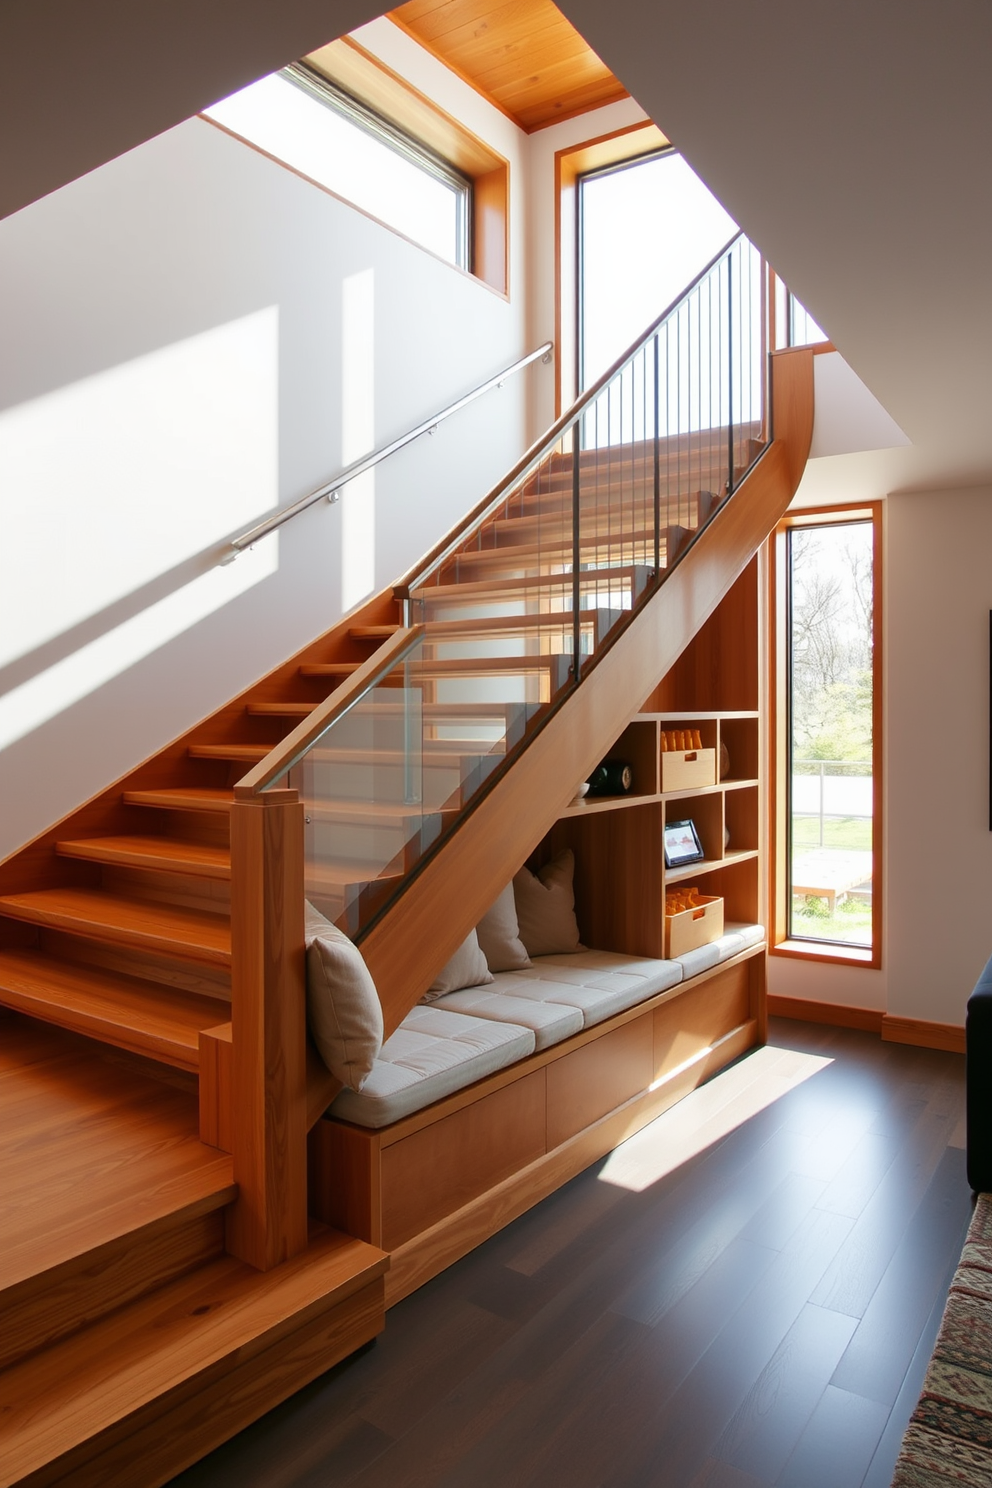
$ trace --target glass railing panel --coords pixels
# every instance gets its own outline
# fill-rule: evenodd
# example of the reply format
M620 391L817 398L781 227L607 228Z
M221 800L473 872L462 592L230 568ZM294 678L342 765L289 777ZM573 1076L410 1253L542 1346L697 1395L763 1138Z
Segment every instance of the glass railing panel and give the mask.
M404 590L412 643L281 777L298 788L307 809L307 893L351 934L360 933L574 685L635 608L660 583L741 479L762 446L764 403L762 263L752 245L737 239L613 372L601 381L454 544Z

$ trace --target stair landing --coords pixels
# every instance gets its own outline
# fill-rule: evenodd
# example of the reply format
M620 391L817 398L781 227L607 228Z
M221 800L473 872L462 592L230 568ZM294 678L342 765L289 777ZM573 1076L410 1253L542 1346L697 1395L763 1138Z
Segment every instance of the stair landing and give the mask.
M77 1488L154 1488L376 1335L384 1322L384 1252L322 1226L313 1226L307 1250L263 1274L224 1252L224 1209L236 1195L231 1157L198 1141L196 1079L9 1011L0 1011L0 1487L72 1483Z
M218 1209L235 1195L231 1157L199 1141L196 1080L176 1071L175 1080L149 1077L141 1060L107 1051L90 1041L3 1010L0 1014L0 1298L11 1288L119 1238L177 1213Z

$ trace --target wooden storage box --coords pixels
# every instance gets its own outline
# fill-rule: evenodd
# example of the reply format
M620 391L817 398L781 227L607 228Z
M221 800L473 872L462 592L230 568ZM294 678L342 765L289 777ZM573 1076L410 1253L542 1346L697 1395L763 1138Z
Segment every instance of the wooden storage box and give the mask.
M665 915L665 957L671 959L709 943L722 936L724 927L724 901L722 897L700 895L698 905L673 915Z
M716 750L712 748L701 748L684 751L662 751L661 756L661 789L665 792L716 785Z

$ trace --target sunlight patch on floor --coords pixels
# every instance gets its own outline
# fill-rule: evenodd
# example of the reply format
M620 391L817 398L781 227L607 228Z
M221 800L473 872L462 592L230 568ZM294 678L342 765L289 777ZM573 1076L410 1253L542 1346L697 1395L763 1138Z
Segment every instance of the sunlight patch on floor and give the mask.
M598 1176L600 1180L634 1192L642 1192L832 1063L832 1059L765 1045L691 1093L611 1152Z

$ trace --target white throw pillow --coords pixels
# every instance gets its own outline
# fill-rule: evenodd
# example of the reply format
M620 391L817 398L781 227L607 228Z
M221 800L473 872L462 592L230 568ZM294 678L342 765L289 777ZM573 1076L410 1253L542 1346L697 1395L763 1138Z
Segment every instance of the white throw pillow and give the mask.
M382 1011L376 987L358 948L334 925L306 901L305 928L308 1025L325 1065L343 1085L360 1092L371 1072L382 1045L383 1033Z
M534 875L525 867L512 879L520 938L531 957L574 952L582 949L574 909L574 853L569 849L559 854Z
M476 932L474 928L443 968L434 982L421 999L422 1003L429 1003L449 993L471 987L488 984L493 981L486 959L481 950Z
M495 973L513 971L529 967L531 963L527 950L520 938L513 886L510 882L477 926L478 943L487 961L489 970Z

